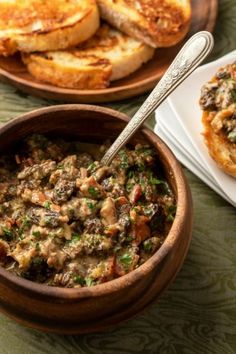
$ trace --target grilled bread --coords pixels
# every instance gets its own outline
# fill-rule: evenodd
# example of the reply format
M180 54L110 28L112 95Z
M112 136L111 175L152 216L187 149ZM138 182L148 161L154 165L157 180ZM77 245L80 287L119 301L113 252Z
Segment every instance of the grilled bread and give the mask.
M0 5L0 55L10 55L17 51L28 52L52 50L64 49L77 44L88 39L95 33L99 26L99 15L97 6L95 0L59 0L55 1L35 0L1 0Z
M102 18L121 31L153 47L169 47L179 42L185 36L188 31L191 17L191 9L190 0L106 0L97 0Z
M200 105L203 110L203 115L202 120L204 128L204 138L210 154L222 170L223 170L228 174L236 178L236 61L234 64L230 64L225 67L220 69L212 79L211 81L204 85L201 91Z
M154 55L154 49L116 30L105 24L103 24L92 38L75 48L64 51L52 51L41 53L24 54L22 58L27 67L29 72L36 78L60 87L82 89L100 89L108 87L111 81L123 78L138 69L141 65L149 60Z

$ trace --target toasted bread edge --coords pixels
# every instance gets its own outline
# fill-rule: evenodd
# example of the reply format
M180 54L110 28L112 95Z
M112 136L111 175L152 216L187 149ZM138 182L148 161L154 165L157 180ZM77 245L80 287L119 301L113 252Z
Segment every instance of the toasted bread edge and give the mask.
M97 30L99 28L100 22L98 7L95 5L91 7L91 8L81 20L72 25L63 27L50 32L42 33L36 33L24 34L16 35L11 38L0 38L0 55L8 56L13 54L17 51L26 52L26 53L38 51L43 51L65 49L72 46L76 45L86 40L92 36Z
M175 33L163 35L158 38L150 33L145 23L132 20L128 10L127 9L119 8L119 5L114 3L110 7L106 6L106 2L103 0L98 0L98 4L101 16L101 18L105 20L112 25L117 28L121 31L155 48L162 47L169 47L174 45L181 41L185 37L189 30L191 18L191 8L190 4L186 9L188 15L185 22L182 27L181 30Z
M142 65L143 64L150 60L153 56L155 51L153 48L142 43L140 43L140 44L136 50L136 51L132 53L132 55L123 56L122 61L114 62L113 63L112 68L112 72L111 81L117 80L125 77L129 75L139 69Z
M100 89L105 88L109 85L112 69L110 64L104 64L93 66L83 67L65 66L61 65L54 61L46 59L36 54L23 54L22 59L31 75L35 77L37 80L54 85L59 87L71 89Z
M214 132L211 126L209 116L209 112L205 111L204 110L202 118L202 122L204 127L203 137L204 137L205 144L207 145L208 149L210 155L220 168L226 173L230 175L235 178L236 178L236 163L233 162L230 157L231 154L230 149L230 145Z

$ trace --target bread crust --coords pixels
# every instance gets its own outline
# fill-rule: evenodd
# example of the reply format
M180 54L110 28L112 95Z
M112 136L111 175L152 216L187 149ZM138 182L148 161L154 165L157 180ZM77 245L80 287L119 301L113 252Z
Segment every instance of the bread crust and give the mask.
M49 83L56 86L65 88L80 89L98 89L105 88L109 85L112 69L111 64L107 61L101 61L99 63L96 57L92 58L90 65L81 65L77 67L68 65L66 66L59 63L54 60L48 59L38 54L31 54L29 55L23 55L23 60L26 65L28 70L37 80Z
M189 0L185 0L183 5L181 5L178 0L149 0L145 1L141 0L119 0L115 1L111 0L98 0L101 17L109 23L123 32L155 48L160 47L167 47L172 46L181 41L187 33L189 29L191 17L191 6ZM137 4L139 4L139 8L136 8Z
M86 6L84 0L78 0L76 5L73 6L66 11L68 4L65 0L60 0L60 4L61 8L55 13L47 13L47 9L44 4L43 9L35 6L41 0L32 0L27 2L24 0L18 0L18 4L23 3L22 17L14 17L10 16L12 10L10 6L5 8L5 12L2 4L0 7L0 11L2 11L0 23L0 55L8 56L18 51L27 52L42 51L64 49L82 42L88 39L95 33L99 26L100 22L98 9L95 0L90 0L86 1ZM36 7L34 13L36 17L27 19L28 9L26 8L32 4ZM63 2L65 6L63 8ZM8 25L13 23L14 25Z
M228 142L224 135L219 131L215 130L212 123L215 118L217 114L216 112L208 112L203 112L202 121L204 128L203 136L206 144L208 148L209 153L214 160L221 169L228 174L236 178L236 144ZM219 113L223 116L232 115L234 110L228 109L223 110Z
M127 36L112 28L107 25L103 25L92 38L77 47L70 50L64 51L40 53L24 54L22 58L27 67L28 71L39 80L47 82L60 87L82 89L100 89L108 87L111 81L123 78L136 70L153 56L154 50L150 47Z

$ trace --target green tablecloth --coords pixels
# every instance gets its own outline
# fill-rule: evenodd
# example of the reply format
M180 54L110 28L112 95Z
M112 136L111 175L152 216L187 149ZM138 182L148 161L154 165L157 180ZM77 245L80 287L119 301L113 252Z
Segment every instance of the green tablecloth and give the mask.
M188 255L181 270L176 279L159 301L151 306L138 316L104 333L79 336L62 336L50 334L45 334L35 330L25 328L0 314L0 354L9 353L13 354L60 353L150 353L221 354L227 354L236 353L236 210L192 174L184 169L191 188L194 202L195 218L193 237ZM219 15L215 33L215 48L210 59L216 58L236 48L236 0L219 0ZM40 99L23 94L12 87L5 84L0 84L0 121L4 122L24 112L40 107L54 104L55 102ZM130 115L137 109L145 97L143 96L132 100L108 105Z

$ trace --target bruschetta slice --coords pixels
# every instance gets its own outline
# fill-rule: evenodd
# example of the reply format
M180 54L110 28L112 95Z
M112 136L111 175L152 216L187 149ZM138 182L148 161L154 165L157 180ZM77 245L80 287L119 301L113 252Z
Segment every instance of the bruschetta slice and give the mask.
M116 30L105 24L103 24L92 38L73 49L62 51L50 51L42 53L23 54L22 58L27 67L29 72L37 79L61 87L79 89L100 89L108 87L111 81L120 79L130 74L136 70L144 63L151 59L154 53L154 49Z
M95 0L59 0L55 1L33 0L4 0L0 2L0 55L9 56L17 51L28 52L64 49L82 42L88 39L95 33L99 26L99 14L96 2Z

